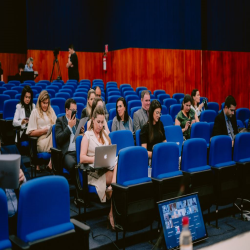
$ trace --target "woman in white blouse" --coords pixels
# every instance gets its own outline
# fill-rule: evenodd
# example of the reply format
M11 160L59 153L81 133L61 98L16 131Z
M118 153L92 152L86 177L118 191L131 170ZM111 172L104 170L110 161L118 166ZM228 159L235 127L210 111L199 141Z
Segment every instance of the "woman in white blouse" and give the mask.
M24 87L21 94L20 103L19 102L16 106L16 109L13 121L13 126L16 127L21 127L20 136L20 140L23 141L27 141L28 139L28 135L27 137L26 131L29 120L30 115L33 109L35 109L35 104L33 104L33 94L32 90L29 85L28 85ZM17 135L16 137L16 143L17 141Z
M46 136L48 131L52 125L54 125L56 121L57 117L53 109L50 104L50 98L48 92L44 89L40 94L36 105L36 109L33 110L30 117L28 127L26 133L30 136L34 137L38 137L37 146L37 151L40 152L50 152L50 148L52 147L52 133L48 136ZM53 169L52 168L51 159L48 165L49 170ZM37 167L37 171L39 171L40 170L38 166Z
M204 103L199 104L200 102L200 94L198 90L199 89L194 89L191 94L192 101L192 105L191 107L195 112L198 118L200 117L202 110L203 112Z

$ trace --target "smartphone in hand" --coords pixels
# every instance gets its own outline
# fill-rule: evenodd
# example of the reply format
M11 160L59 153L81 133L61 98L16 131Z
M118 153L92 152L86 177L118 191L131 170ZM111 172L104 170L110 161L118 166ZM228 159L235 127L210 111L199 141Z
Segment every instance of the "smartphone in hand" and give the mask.
M73 110L71 116L71 120L75 114L76 116L76 112L77 111Z

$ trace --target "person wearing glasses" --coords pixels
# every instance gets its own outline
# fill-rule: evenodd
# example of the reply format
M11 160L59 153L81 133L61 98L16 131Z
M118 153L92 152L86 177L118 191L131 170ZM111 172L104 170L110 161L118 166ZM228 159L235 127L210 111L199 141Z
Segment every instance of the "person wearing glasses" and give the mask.
M62 152L63 167L67 169L70 173L70 175L74 181L75 171L75 165L77 164L76 155L76 151L75 142L73 142L74 137L79 123L79 120L75 117L74 113L72 117L72 112L76 112L77 114L77 105L74 99L67 99L65 103L65 116L64 116L57 118L55 128L55 134L58 150L59 148ZM84 131L84 127L83 126L80 131L82 135Z
M190 95L186 94L184 98L182 104L181 110L177 115L175 121L175 125L177 125L181 126L182 131L185 138L186 139L190 139L191 129L192 124L199 121L198 117L194 110L192 109L191 108L192 99Z
M125 99L122 97L121 97L117 99L116 106L116 115L113 119L112 126L112 131L125 130L130 130L133 134L133 123L131 118L128 114L127 109L127 105Z
M147 149L148 153L149 160L149 164L150 166L152 155L152 150L154 145L158 143L165 142L166 142L166 140L164 128L163 124L160 120L162 107L161 106L160 102L156 100L153 100L150 105L149 110L149 116L148 121L142 128L140 133L141 145L143 147Z
M229 135L232 141L232 145L233 147L235 135L238 134L236 115L235 116L236 106L236 102L233 96L229 95L227 97L225 101L225 106L223 110L216 116L214 124L212 136L223 135Z

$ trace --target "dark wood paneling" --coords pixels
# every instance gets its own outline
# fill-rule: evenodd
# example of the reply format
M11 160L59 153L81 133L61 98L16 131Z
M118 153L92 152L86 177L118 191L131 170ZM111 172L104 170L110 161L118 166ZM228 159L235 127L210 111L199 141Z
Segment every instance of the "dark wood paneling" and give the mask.
M8 76L11 75L16 75L14 74L18 73L18 64L21 63L25 63L26 61L26 54L7 53L0 53L0 59L2 66L2 68L4 72L3 77L3 79L6 83L8 80Z

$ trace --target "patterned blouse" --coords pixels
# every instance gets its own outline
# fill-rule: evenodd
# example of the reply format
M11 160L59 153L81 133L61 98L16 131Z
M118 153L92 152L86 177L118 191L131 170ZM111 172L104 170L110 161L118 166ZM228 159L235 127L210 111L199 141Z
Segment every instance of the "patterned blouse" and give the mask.
M190 125L193 119L194 121L195 119L195 112L192 108L191 110L190 108L189 117L185 116L182 111L182 110L177 114L176 118L180 123L180 125L182 129L185 128L186 122L189 121L190 121ZM185 131L183 133L183 137L184 135L186 139L189 139L190 137L191 131L191 127L190 127Z

